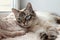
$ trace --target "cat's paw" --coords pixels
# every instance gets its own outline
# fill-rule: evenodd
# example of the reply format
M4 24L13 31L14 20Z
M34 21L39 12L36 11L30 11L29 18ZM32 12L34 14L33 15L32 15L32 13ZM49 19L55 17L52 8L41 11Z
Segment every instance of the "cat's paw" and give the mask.
M0 33L0 40L4 38L7 38L7 36L2 33Z
M55 40L57 37L57 35L51 35L53 34L48 35L48 34L43 32L41 33L40 34L40 39L43 40Z
M48 35L48 39L51 40L55 40L57 37L57 35Z
M55 28L51 28L47 31L48 39L51 40L55 40L56 39L58 34L59 34L56 28L54 29Z
M47 31L48 39L51 40L55 40L57 37L57 33L54 31L49 31L48 33Z
M25 34L25 31L17 31L15 32L10 32L12 33L8 34L8 37L12 37L21 36Z
M48 36L45 32L41 32L40 35L40 39L45 40L49 39L48 38Z

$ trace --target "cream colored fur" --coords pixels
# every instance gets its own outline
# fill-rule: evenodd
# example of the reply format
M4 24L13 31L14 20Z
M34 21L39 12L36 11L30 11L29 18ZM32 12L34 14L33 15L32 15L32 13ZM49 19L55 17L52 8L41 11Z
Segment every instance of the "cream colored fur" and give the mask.
M55 20L54 20L54 16L50 15L50 13L47 13L45 12L43 13L43 12L38 12L38 11L36 11L37 18L38 20L35 21L38 23L37 25L32 25L32 26L35 26L32 29L34 31L34 33L31 33L29 32L29 33L26 33L26 35L15 37L13 38L2 39L2 40L40 40L39 34L40 32L46 32L47 27L49 27L50 25L51 29L53 29L58 26L55 22ZM9 16L7 18L9 18L9 19L12 18ZM14 19L14 16L13 16ZM39 25L39 24L41 24ZM58 39L58 38L56 40ZM53 26L53 27L52 26Z
M6 38L11 37L15 37L16 36L25 34L25 29L22 28L18 25L17 25L15 17L13 13L7 16L8 17L0 18L0 38L2 37L2 36ZM0 40L1 40L2 39L0 39Z

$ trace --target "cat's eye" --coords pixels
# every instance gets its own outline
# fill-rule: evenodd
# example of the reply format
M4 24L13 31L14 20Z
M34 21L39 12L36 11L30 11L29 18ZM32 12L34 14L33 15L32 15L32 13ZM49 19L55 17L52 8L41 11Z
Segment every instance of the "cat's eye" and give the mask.
M20 20L20 18L17 19Z
M18 21L21 22L21 18L18 18Z
M31 19L31 15L27 15L29 16L25 16L27 17L24 19L29 20Z

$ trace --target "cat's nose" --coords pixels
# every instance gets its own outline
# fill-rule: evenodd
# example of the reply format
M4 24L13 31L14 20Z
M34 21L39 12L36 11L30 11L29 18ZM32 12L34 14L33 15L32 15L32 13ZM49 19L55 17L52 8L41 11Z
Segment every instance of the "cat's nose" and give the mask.
M25 23L25 26L27 26L27 23Z

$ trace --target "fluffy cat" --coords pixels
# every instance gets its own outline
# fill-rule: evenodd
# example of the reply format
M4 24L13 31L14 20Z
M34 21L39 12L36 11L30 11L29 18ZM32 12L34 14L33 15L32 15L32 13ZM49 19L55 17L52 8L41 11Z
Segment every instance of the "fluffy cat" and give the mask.
M22 10L18 10L13 8L12 11L14 13L15 16L15 18L13 19L9 17L9 18L7 17L6 18L0 19L0 34L1 34L1 37L14 37L14 36L19 36L19 35L22 35L28 32L33 32L36 33L41 36L40 37L42 40L54 40L57 37L57 34L58 34L57 29L55 28L56 25L54 25L55 21L53 18L51 18L52 20L50 20L50 17L48 17L48 16L51 16L49 13L48 16L44 16L44 15L41 16L40 14L38 14L38 12L36 12L33 9L31 3L28 3L26 8ZM15 19L16 18L16 19Z
M42 40L55 40L56 37L57 39L57 33L58 35L57 29L54 27L57 27L55 19L55 16L53 16L50 14L48 13L44 14L40 14L40 11L38 15L38 12L35 12L32 7L31 3L28 3L26 8L23 10L12 9L12 10L15 15L16 19L18 23L18 25L19 25L24 28L26 28L28 32L30 32L28 31L34 32L38 34L41 34L40 37ZM46 16L46 14L47 14L47 15ZM44 15L45 15L45 16L44 17ZM51 17L52 16L52 19ZM47 37L46 38L46 36L47 36Z

